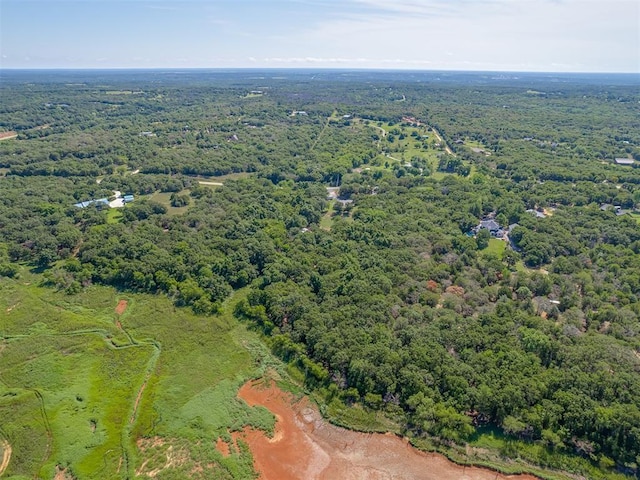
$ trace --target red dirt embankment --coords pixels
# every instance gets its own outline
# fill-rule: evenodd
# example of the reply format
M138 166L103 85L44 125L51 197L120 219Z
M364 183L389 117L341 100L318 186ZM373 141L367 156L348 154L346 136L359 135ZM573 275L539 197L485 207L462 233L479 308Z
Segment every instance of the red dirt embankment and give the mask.
M378 480L416 480L495 480L502 479L537 480L533 475L506 476L487 469L459 466L449 461L443 455L422 452L412 447L408 442L393 434L368 434L350 431L330 424L322 419L319 413L306 398L294 403L292 396L280 390L272 383L266 384L259 382L248 382L241 387L238 396L251 406L260 405L271 411L277 418L274 437L270 439L262 432L247 428L241 433L234 435L247 441L254 457L254 465L262 480L353 480L357 479Z

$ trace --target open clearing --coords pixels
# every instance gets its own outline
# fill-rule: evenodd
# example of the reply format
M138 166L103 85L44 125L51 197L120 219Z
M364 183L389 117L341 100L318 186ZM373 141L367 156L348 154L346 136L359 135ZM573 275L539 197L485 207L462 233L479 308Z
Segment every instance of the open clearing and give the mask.
M486 255L494 255L501 258L506 248L507 243L504 240L495 238L490 238L487 248L481 251L481 254Z
M438 171L439 160L442 153L446 153L450 155L455 155L438 131L429 125L412 117L404 117L401 122L391 124L358 118L352 120L353 124L375 128L382 135L377 143L380 154L370 165L384 165L392 170L396 166L410 167L413 160L417 158L427 163L431 171L430 176L438 181L453 173ZM392 142L387 141L390 137L394 138ZM470 174L474 174L472 165L472 170Z
M200 185L213 186L223 186L223 183L221 182L203 181L199 180L198 182Z
M262 432L247 428L236 437L247 441L254 456L256 469L264 480L299 480L368 479L481 480L511 479L536 480L532 475L503 475L487 469L460 466L451 462L442 455L422 452L411 446L408 441L393 434L361 433L347 430L330 424L323 419L315 407L305 398L296 401L292 395L284 392L272 383L260 381L246 382L239 391L239 396L250 405L265 407L275 415L277 419L274 435L270 438Z
M192 198L189 205L175 207L171 205L171 196L174 194L170 192L156 192L145 198L147 198L161 204L167 208L167 215L172 216L179 215L185 213L190 207L193 203ZM190 192L189 188L175 193L178 195L185 195L189 196Z
M188 178L198 181L198 183L202 185L217 186L222 186L225 181L238 180L248 178L253 175L253 173L245 172L239 172L235 173L231 173L223 175L215 176L204 176L200 175L194 176L188 176Z

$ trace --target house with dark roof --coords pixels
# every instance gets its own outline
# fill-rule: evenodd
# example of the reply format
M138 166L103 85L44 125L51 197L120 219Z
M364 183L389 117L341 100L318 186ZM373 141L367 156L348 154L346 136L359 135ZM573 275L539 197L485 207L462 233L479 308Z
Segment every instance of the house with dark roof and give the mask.
M501 229L500 225L494 220L492 219L488 219L490 220L485 220L481 221L479 225L479 229L485 228L491 232L496 232Z
M477 226L472 229L472 233L477 235L480 231L480 230L484 229L488 230L492 237L500 238L504 236L505 232L499 224L493 219L488 218L481 221Z

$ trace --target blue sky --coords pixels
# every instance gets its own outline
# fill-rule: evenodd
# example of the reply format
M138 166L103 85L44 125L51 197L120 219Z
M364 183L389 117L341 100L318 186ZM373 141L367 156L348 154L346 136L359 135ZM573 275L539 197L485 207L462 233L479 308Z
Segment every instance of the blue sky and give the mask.
M205 68L264 67L363 68L581 72L640 72L640 1L635 0L18 0L0 0L0 68Z

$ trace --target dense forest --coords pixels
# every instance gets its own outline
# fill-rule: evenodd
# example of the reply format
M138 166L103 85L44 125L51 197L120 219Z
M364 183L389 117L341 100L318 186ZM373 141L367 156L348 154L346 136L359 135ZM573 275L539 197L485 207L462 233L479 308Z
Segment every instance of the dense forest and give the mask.
M165 295L200 315L214 314L232 291L246 287L250 292L235 314L260 329L275 353L304 372L306 386L332 402L380 411L402 423L408 433L461 444L490 427L510 438L542 446L550 456L534 459L560 469L552 454L584 457L599 469L637 475L640 462L640 196L640 90L634 77L408 73L250 72L49 72L4 72L0 93L0 198L0 276L14 277L22 264L42 273L45 284L73 295L94 283ZM124 193L136 199L115 209L97 202L80 209L76 203L104 198L114 203Z

